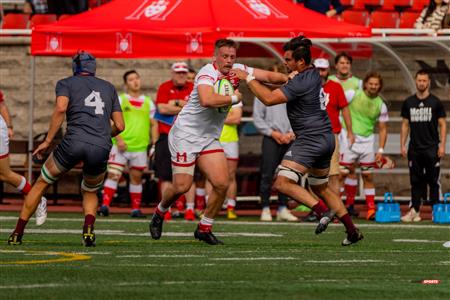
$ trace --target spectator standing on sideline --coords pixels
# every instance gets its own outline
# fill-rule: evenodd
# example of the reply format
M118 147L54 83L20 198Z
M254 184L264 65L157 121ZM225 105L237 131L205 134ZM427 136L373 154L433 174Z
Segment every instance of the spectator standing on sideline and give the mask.
M424 70L419 70L416 74L415 79L417 92L408 98L402 104L401 115L403 119L401 130L401 153L403 157L407 157L410 172L411 194L410 211L400 219L404 222L417 222L421 221L420 212L421 200L422 196L426 196L427 186L429 186L429 199L431 206L439 201L440 185L439 181L440 171L440 162L443 158L445 154L446 134L446 113L443 105L437 97L430 93L430 75ZM406 148L406 142L409 134L410 140L408 150Z
M81 183L81 188L83 199L83 207L85 218L82 236L83 244L87 247L95 246L95 238L94 227L96 210L98 205L97 191L102 185L106 171L108 158L112 144L111 137L115 136L124 130L124 124L121 110L116 90L111 83L95 77L96 67L95 58L89 53L82 51L74 55L72 64L73 76L58 81L56 88L56 105L50 122L49 129L46 139L36 149L33 154L40 158L49 147L57 132L67 116L67 131L62 141L48 157L41 170L41 174L26 197L15 229L8 239L8 245L22 245L22 237L29 219L36 209L41 198L45 191L65 173L83 160L83 179Z
M0 180L13 186L24 195L28 194L31 188L31 187L25 177L14 172L10 169L9 152L9 140L13 137L14 133L12 121L1 90L0 91ZM36 212L36 224L41 225L45 222L47 215L47 201L45 197L42 197Z
M158 90L156 99L157 111L154 118L158 121L159 138L155 147L155 174L160 182L160 192L162 196L169 185L171 185L172 179L171 156L168 143L168 134L178 114L187 103L190 94L193 88L193 83L186 80L189 70L188 65L184 62L174 62L171 67L171 79L161 84ZM195 190L195 184L185 193L187 209L184 217L190 220L195 220L194 206ZM166 214L170 217L170 211Z
M307 8L315 11L325 15L328 17L332 17L336 15L337 14L341 14L344 9L345 8L341 5L340 0L300 0L299 3L303 3L305 8Z
M420 15L417 19L414 25L415 29L431 29L438 30L443 28L444 19L449 9L449 5L443 2L445 0L431 0L428 6L424 8Z
M335 58L336 75L329 76L330 80L338 82L343 87L346 98L349 104L351 102L354 96L359 89L362 89L362 80L352 74L351 70L353 59L347 52L340 52ZM345 203L348 211L351 216L357 217L359 213L354 207L354 203L356 195L358 182L356 174L350 174L341 177L341 186L344 185L344 188L341 187L341 194L345 191L346 199ZM347 138L348 134L347 133L346 128L342 128L339 138L339 144L342 145ZM342 154L343 150L340 145L340 153Z
M363 90L357 91L349 106L353 132L355 136L355 141L351 146L345 138L341 140L342 149L341 156L341 163L343 177L347 174L355 174L355 163L358 162L360 166L364 185L364 192L367 205L367 210L366 219L371 220L375 219L375 188L373 180L373 171L376 162L382 161L382 156L387 138L387 123L389 119L387 108L379 94L383 86L382 76L374 71L366 75L363 81ZM374 154L375 125L378 123L379 133L379 150Z
M119 100L123 114L126 129L121 133L112 139L113 145L110 154L108 164L108 174L104 184L103 197L103 203L98 213L103 216L109 216L109 209L115 193L117 189L118 183L126 166L129 165L129 192L132 209L130 217L138 218L145 217L140 210L142 199L142 178L143 172L148 164L148 157L147 153L149 146L153 147L158 137L158 125L156 121L153 117L156 109L155 105L149 96L142 94L141 89L141 78L137 71L133 70L128 70L123 76L126 92L119 95Z
M270 199L274 175L276 170L295 137L288 119L286 107L285 103L272 106L266 106L259 100L255 96L253 107L253 121L255 126L263 136L261 155L261 167L260 171L261 177L260 182L259 193L261 198L262 208L260 219L262 221L272 221L272 216L270 208ZM287 207L287 196L278 192L278 203L277 220L282 221L298 221L298 218L291 213ZM279 67L274 65L270 70L276 72L280 72Z

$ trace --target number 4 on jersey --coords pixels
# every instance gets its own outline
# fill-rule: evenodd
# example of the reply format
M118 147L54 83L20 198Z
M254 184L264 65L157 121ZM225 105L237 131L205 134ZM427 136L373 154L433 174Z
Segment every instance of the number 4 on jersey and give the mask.
M95 107L95 114L98 114L102 115L104 114L103 107L104 109L105 105L100 95L100 92L92 91L90 95L84 99L85 106L91 107Z

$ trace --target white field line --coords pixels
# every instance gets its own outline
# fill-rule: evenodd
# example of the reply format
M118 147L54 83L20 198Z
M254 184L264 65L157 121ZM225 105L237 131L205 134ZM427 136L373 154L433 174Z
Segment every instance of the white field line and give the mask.
M27 229L24 233L50 234L81 234L81 230L65 229ZM216 236L231 237L243 236L246 237L282 237L282 234L259 233L245 232L247 233L239 232L231 233L217 233ZM123 236L143 236L148 237L151 235L147 232L143 233L134 233L126 232L122 230L96 230L95 232L100 235ZM164 232L164 236L173 237L192 237L194 233L188 232ZM12 230L6 229L0 229L0 233L11 233Z
M199 258L206 257L203 255L118 255L115 257L120 258L141 258L145 257L148 258Z
M299 257L300 258L288 257L237 257L235 258L227 257L225 258L209 258L209 260L222 261L251 261L270 260L303 260L303 258Z
M320 263L318 264L325 263L335 263L339 264L348 263L376 263L387 262L383 260L373 260L367 259L369 260L322 260L324 261L317 260L313 260L303 261L306 263Z
M418 224L403 224L399 223L383 224L374 223L370 224L356 224L358 227L363 228L365 227L370 228L396 228L417 229L424 228L443 229L450 230L450 225L442 225L426 224L422 225ZM285 226L314 227L318 225L315 223L307 223L285 222L271 222L239 221L215 221L215 224L236 225L244 225L267 226ZM148 224L149 220L116 219L115 219L98 218L96 222L101 223L143 223ZM53 222L57 221L62 222L80 222L81 218L47 218L47 222ZM0 216L0 221L8 221L12 220L16 221L18 217L6 216ZM194 224L190 221L178 220L171 220L170 223L175 224ZM343 225L334 223L329 225L338 227Z
M422 239L394 239L391 241L395 242L410 243L444 243L445 241L432 240Z

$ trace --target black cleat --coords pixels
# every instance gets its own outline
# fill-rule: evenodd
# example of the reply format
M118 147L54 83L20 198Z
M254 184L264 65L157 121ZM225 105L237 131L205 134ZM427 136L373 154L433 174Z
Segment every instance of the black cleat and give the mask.
M87 247L95 247L95 241L96 239L93 226L90 225L83 229L82 240L84 246Z
M364 238L364 237L357 227L354 232L348 233L347 231L347 237L342 241L341 245L344 246L348 246L356 243Z
M8 245L21 245L22 243L22 235L16 232L14 232L9 236L8 241Z
M357 218L359 215L359 211L356 210L353 205L349 205L351 206L347 207L348 214L352 217Z
M99 208L98 213L98 215L105 217L108 217L109 215L109 210L108 206L104 205L103 205Z
M319 221L319 223L316 228L315 230L315 234L319 234L325 231L327 228L329 224L333 219L335 214L330 211L329 211L325 213L324 213L322 217Z
M203 241L211 245L223 245L224 243L220 240L216 238L214 234L210 231L204 232L200 231L198 227L197 228L194 233L194 237L199 240L202 241Z
M162 229L164 218L165 217L161 216L155 212L153 215L153 216L149 225L149 227L150 233L152 238L156 240L160 239L160 238L162 234Z

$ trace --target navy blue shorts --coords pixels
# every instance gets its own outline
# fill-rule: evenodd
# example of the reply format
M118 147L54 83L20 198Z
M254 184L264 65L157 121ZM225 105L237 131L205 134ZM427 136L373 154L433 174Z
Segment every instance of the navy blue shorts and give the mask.
M333 134L329 133L330 134L308 135L300 136L294 141L289 149L286 153L283 159L295 162L307 168L324 169L329 168L331 159L335 146L335 138Z
M64 138L58 146L53 150L53 155L57 163L58 164L67 171L71 169L81 162L83 162L83 174L94 176L98 176L106 171L109 154L110 151L102 147L95 145L75 140L71 140Z

